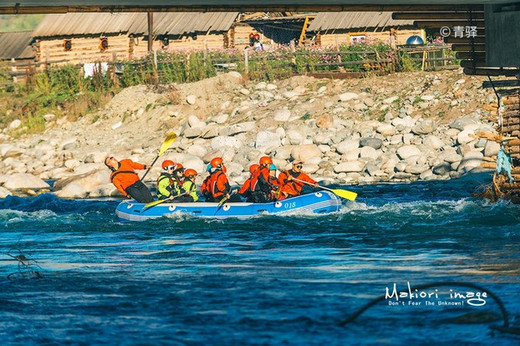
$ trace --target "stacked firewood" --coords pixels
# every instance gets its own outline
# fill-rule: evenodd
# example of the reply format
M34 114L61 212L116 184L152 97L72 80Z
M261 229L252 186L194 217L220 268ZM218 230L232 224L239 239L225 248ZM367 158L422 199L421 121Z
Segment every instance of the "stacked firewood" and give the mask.
M493 184L490 188L491 192L487 197L491 194L492 199L505 198L511 199L514 201L520 201L520 87L515 89L499 90L499 103L488 104L484 109L491 114L488 120L496 122L496 129L498 133L481 132L477 134L479 137L500 143L505 152L511 157L511 161L513 182L510 181L509 177L502 174L495 174L493 178ZM485 158L481 167L496 169L496 155L491 158Z

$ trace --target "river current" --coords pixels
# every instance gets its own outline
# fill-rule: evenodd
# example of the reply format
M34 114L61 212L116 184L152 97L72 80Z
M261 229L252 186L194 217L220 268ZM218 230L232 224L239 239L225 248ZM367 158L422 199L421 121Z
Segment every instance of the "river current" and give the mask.
M119 222L114 212L118 200L62 200L50 194L30 198L8 197L0 201L0 340L2 344L246 344L344 345L349 344L433 344L510 345L520 343L520 336L493 330L490 326L504 324L499 303L477 288L463 285L469 283L490 292L502 302L510 325L518 325L520 318L520 206L504 202L493 204L472 196L475 189L491 180L489 175L470 175L453 181L342 187L359 192L356 202L344 202L340 214L317 216L264 216L243 220L216 220L187 217L164 218L143 222ZM340 323L378 297L384 297L348 324ZM412 287L434 283L445 284L415 291Z

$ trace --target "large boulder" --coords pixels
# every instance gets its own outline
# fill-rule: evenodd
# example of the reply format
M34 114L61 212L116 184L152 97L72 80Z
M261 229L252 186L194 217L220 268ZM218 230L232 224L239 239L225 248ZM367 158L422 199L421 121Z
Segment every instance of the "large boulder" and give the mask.
M261 131L257 133L257 134L255 142L255 148L261 148L265 149L269 147L278 147L281 145L281 141L280 136L278 133L269 131Z
M242 133L250 132L254 130L255 128L256 122L252 121L248 122L246 122L240 123L222 128L221 127L220 134L223 136L233 136Z
M203 173L206 169L206 165L203 160L199 157L198 156L186 155L184 161L183 160L183 165L186 169L190 168L195 170L199 174Z
M4 198L12 194L11 193L9 190L8 190L0 186L0 198Z
M92 172L88 172L83 174L76 175L58 180L55 183L53 187L54 191L67 190L63 193L57 195L64 198L75 198L74 195L77 194L81 195L84 193L88 193L98 186L105 184L110 183L110 176L106 170L97 170ZM82 196L77 198L82 198L86 196Z
M320 157L322 156L322 152L319 148L319 147L313 144L305 144L307 145L302 145L296 146L292 149L291 154L292 158L301 160L305 162L310 159L316 157Z
M226 148L238 148L242 147L242 141L241 141L236 137L231 137L220 136L213 138L211 141L211 146L214 150L218 150Z
M421 155L421 151L420 150L417 146L413 145L405 145L401 147L396 151L398 155L401 159L405 160L413 156L420 155Z
M334 167L334 172L339 173L361 172L363 171L365 167L365 163L360 161L349 161L347 162L343 162L339 164Z
M59 197L62 198L86 198L88 194L88 193L84 187L78 184L74 183L70 183L62 189L53 193Z
M94 151L96 152L91 152L86 155L83 161L85 163L103 163L105 158L107 157L108 153L104 151Z
M432 149L437 150L443 147L445 144L440 138L434 135L429 135L423 139L423 144L427 146Z
M10 176L8 180L4 184L4 188L5 188L11 191L19 190L32 189L50 189L50 186L41 179L31 174L22 173L18 173Z
M10 144L0 144L0 156L4 158L15 157L19 156L23 154L23 150Z
M359 140L355 139L350 139L352 140L345 140L337 144L336 149L338 153L343 154L350 152L358 148L359 148Z
M488 140L485 145L484 150L484 156L489 157L491 157L497 155L500 149L500 144L493 141L490 141Z

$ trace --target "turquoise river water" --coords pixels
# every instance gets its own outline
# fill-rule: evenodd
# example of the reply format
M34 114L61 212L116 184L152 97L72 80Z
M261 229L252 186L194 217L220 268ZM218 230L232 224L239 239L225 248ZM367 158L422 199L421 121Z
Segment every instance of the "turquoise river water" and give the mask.
M351 344L418 344L511 345L520 343L520 336L490 328L504 325L499 303L485 292L490 292L504 304L509 325L518 328L520 317L520 206L504 202L494 204L472 197L472 192L491 177L476 175L452 181L346 187L360 193L356 202L344 202L342 213L322 216L264 216L243 220L216 220L187 217L163 218L139 223L119 222L114 212L118 200L61 200L50 194L29 198L9 197L0 201L0 343L5 344L165 344L170 345L215 344L219 345L240 344L342 345ZM383 298L347 324L340 323L379 296ZM445 284L416 290L414 285Z

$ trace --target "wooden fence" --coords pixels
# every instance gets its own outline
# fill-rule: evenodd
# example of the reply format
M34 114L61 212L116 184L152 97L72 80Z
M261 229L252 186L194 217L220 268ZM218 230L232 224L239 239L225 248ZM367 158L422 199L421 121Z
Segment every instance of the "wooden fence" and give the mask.
M204 65L209 65L217 73L234 70L242 73L252 79L286 78L295 75L310 75L318 77L341 78L358 77L368 72L379 74L390 73L402 69L401 63L404 55L413 63L416 69L427 70L449 68L454 68L458 66L456 58L450 55L450 45L435 45L436 46L400 47L394 51L381 53L375 50L363 51L348 51L332 50L328 51L312 50L303 51L294 49L282 51L256 52L252 50L244 50L242 55L225 58L212 57L210 53L204 51L203 60ZM115 56L108 64L114 68L108 69L115 75L119 74L127 66L137 67L143 65L141 72L150 75L146 80L157 84L172 82L167 77L168 70L172 68L163 69L169 62L158 59L156 50L151 68L143 61L134 61L118 62ZM40 71L44 71L52 66L58 66L67 62L63 60L38 62L32 61L14 61L2 62L0 66L8 65L9 74L14 82L24 82L29 83L33 75ZM186 71L185 81L192 80L189 75L189 54L183 63ZM11 82L3 80L0 85L6 85Z

